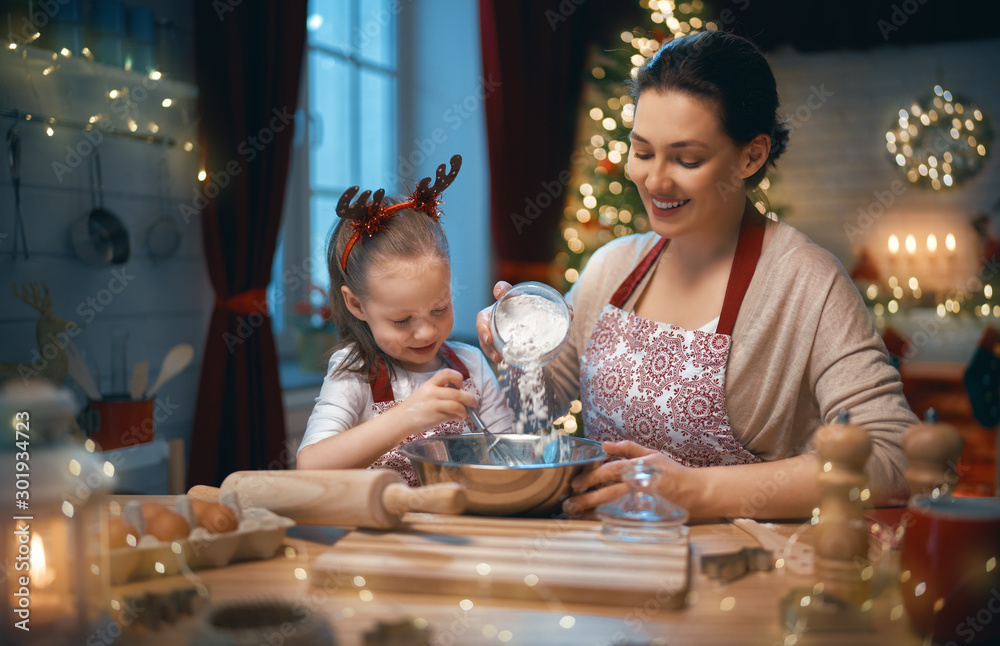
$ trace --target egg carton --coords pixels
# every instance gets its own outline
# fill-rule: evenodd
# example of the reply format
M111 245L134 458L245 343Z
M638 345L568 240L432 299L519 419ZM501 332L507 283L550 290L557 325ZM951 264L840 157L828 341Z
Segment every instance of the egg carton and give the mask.
M148 534L141 537L135 547L123 547L110 550L111 586L155 577L176 575L185 571L221 567L238 561L266 559L274 556L282 544L287 529L296 524L292 520L260 507L236 508L239 525L237 529L223 533L211 533L200 527L193 529L187 538L166 542Z

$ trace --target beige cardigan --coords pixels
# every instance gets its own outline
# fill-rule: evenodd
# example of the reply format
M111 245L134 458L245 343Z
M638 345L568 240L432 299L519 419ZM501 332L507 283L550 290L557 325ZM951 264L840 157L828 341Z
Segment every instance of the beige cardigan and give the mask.
M780 223L770 243L764 250L736 320L726 374L726 403L733 434L748 450L767 460L778 460L811 451L814 431L822 424L834 421L842 408L850 412L851 422L868 429L873 451L866 468L875 504L906 499L907 489L901 473L905 467L900 434L917 420L905 401L898 372L889 363L888 353L856 288L839 261L788 224ZM619 285L659 239L653 232L616 239L596 251L566 298L574 308L575 316L566 348L549 367L550 386L557 400L566 401L580 396L580 363L599 314ZM631 312L652 274L650 270L624 307Z

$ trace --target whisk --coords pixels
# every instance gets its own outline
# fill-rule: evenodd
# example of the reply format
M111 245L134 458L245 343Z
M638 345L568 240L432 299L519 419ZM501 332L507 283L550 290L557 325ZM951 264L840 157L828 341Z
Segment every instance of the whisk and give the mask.
M521 457L511 450L500 438L489 431L481 419L476 409L468 406L466 406L470 418L477 431L483 434L483 438L487 447L487 453L494 464L513 466L522 465L524 462ZM502 461L496 461L497 457Z

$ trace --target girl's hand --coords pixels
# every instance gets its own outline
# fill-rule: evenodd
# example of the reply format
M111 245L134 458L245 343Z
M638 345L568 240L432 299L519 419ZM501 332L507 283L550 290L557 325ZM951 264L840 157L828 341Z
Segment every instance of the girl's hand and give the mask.
M684 466L658 451L648 449L630 441L603 442L602 447L611 458L624 458L608 462L575 478L571 484L575 494L564 502L563 509L567 514L578 515L589 512L598 506L616 499L628 492L628 486L621 481L621 473L624 468L633 464L641 457L647 464L654 464L661 473L657 494L691 511L690 506L696 502L693 496L687 492L692 491L691 481L698 470Z
M480 346L485 355L494 362L499 362L501 358L500 354L493 345L493 338L490 319L492 314L493 308L490 306L480 311L477 316L476 323L479 339ZM513 286L505 281L498 281L494 287L493 294L496 299L500 298Z
M405 427L416 428L420 431L426 431L446 422L465 419L467 415L467 407L477 406L477 402L473 394L461 390L463 379L459 372L447 368L441 370L422 385L394 409L405 415Z

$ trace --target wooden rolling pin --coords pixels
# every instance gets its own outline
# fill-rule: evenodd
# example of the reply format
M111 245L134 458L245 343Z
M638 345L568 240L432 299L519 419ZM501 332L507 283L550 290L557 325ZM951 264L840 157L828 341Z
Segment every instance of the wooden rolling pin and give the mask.
M188 497L208 502L218 502L220 491L235 490L241 506L262 507L303 525L358 527L378 529L392 529L399 525L403 514L409 511L457 514L465 510L466 499L464 487L456 483L444 483L410 488L396 472L386 469L358 469L352 470L254 471L240 471L230 474L218 488L198 484L189 490Z

